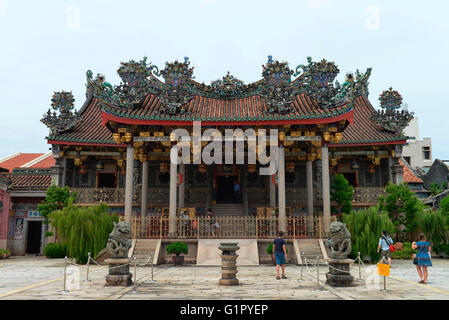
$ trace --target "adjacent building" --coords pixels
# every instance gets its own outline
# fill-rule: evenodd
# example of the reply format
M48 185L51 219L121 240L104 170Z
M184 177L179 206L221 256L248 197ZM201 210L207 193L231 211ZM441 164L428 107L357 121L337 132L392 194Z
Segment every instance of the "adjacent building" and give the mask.
M423 138L421 141L419 134L418 118L415 117L404 130L404 134L408 137L407 142L403 148L402 154L404 158L413 169L419 168L426 172L432 165L433 160L432 151L432 145L431 138Z
M57 180L58 176L55 165L55 160L52 156L52 152L46 153L20 153L20 152L0 159L0 168L3 168L0 173L0 248L9 249L13 255L36 254L43 254L44 240L44 235L47 228L43 218L37 209L38 204L42 202L45 198L47 188L53 183L58 184Z

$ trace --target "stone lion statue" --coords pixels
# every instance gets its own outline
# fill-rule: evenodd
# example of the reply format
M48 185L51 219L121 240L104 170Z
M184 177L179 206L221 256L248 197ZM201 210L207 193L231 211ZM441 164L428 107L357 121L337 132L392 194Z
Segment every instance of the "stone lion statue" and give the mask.
M118 223L114 222L114 227L112 231L109 236L106 248L108 252L112 255L113 258L126 257L128 256L128 252L131 246L131 239L130 241L131 233L131 229L128 223L124 221Z
M351 243L351 235L345 224L341 222L336 221L331 223L330 228L330 238L326 240L325 244L330 250L330 257L334 259L346 259L351 252L352 248Z

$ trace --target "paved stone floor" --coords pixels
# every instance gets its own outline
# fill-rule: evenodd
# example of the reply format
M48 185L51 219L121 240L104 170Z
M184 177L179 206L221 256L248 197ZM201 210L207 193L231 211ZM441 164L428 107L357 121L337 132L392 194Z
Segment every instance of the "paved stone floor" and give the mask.
M303 278L301 282L301 267L294 265L286 265L287 280L275 280L275 267L268 265L249 267L239 267L238 274L240 285L231 287L218 286L220 267L208 267L189 265L178 267L163 265L154 267L154 282L151 282L151 267L137 267L137 287L107 287L104 280L107 273L107 266L90 266L89 282L85 281L86 277L86 266L80 266L79 289L63 292L64 259L47 259L43 257L12 257L6 260L0 260L0 299L25 299L29 300L44 299L108 299L193 299L197 300L208 299L269 299L348 300L355 299L360 300L373 299L378 300L391 299L395 300L414 299L449 299L449 260L433 259L434 266L430 269L428 286L416 283L419 279L415 268L410 261L402 261L394 260L390 278L387 281L387 292L383 292L383 279L372 272L376 266L362 267L362 281L356 281L354 287L344 288L332 288L324 284L327 266L319 267L320 286L316 283L317 269L311 266L303 269ZM353 265L351 271L355 278L359 278L358 266Z

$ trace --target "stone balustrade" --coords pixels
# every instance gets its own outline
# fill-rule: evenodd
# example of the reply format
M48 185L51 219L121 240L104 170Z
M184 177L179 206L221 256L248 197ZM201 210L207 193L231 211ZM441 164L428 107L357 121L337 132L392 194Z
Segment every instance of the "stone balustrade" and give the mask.
M101 202L107 204L124 204L125 200L125 188L71 188L72 191L76 192L77 196L76 201L80 204L95 204ZM133 192L133 202L139 202L141 198L140 197L140 190L136 190L136 192Z

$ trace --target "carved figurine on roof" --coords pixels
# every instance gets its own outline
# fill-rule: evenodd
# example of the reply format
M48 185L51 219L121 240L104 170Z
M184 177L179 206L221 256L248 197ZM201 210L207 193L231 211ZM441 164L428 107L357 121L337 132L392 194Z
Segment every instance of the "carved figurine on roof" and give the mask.
M80 115L74 108L74 102L75 100L72 92L60 91L62 92L54 92L51 105L53 109L52 113L50 108L40 121L43 123L50 129L52 134L62 133L63 132L72 129L81 119Z
M164 77L165 83L160 93L158 94L164 107L162 111L170 115L175 115L184 113L185 111L184 107L193 97L189 90L189 82L193 77L193 67L189 68L190 63L188 57L185 57L183 63L176 61L172 63L167 62L165 68L159 72L156 67L153 66L155 75Z
M266 83L266 86L263 91L263 95L267 106L267 113L276 113L283 114L291 112L291 103L294 99L297 92L290 84L291 82L291 76L293 72L289 67L287 62L273 61L271 54L268 58L267 64L262 66L263 68L262 75Z
M391 86L388 90L383 91L379 98L382 110L377 110L377 112L372 115L374 121L385 130L390 131L398 135L403 135L403 130L413 118L413 112L409 112L403 109L399 110L402 106L402 96L398 93L400 92L393 90Z

